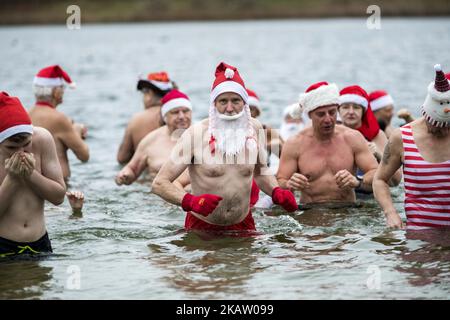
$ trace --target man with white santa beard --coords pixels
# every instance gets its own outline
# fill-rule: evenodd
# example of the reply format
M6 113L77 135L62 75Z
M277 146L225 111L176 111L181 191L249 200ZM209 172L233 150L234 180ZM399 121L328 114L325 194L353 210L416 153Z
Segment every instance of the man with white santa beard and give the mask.
M160 170L152 185L152 192L169 202L180 206L187 212L184 229L191 229L217 231L234 230L255 230L255 225L250 209L250 201L253 177L264 193L271 195L275 204L279 204L287 211L295 211L298 207L292 192L280 188L274 176L270 174L264 159L265 149L264 133L261 124L251 117L246 89L237 69L222 62L216 69L215 78L210 97L209 117L187 129L175 146L170 159ZM188 167L193 195L183 191L172 183Z

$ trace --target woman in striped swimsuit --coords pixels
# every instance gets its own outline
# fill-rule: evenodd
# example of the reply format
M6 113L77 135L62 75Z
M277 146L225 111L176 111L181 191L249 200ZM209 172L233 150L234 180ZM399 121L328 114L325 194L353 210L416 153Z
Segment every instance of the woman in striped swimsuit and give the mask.
M407 220L406 226L408 230L419 230L431 228L450 228L450 84L441 69L440 65L435 65L436 79L428 87L428 94L422 108L422 117L407 125L394 131L385 148L382 161L374 178L373 187L375 197L383 209L386 216L387 226L397 228L403 228L403 224L393 204L387 183L396 170L403 165L405 188L405 209Z

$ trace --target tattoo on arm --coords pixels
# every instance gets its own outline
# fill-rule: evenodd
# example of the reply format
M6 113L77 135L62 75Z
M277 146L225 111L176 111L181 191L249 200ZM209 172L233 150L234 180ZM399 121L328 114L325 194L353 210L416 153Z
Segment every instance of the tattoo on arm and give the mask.
M389 140L384 149L383 157L382 158L383 164L387 164L389 162L391 155L390 144L391 146L391 140L390 142Z

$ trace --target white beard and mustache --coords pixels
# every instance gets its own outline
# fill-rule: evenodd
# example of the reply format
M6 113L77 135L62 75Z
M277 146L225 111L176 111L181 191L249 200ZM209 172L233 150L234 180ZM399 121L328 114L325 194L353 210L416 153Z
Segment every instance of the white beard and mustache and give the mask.
M215 146L222 153L227 156L233 156L238 154L246 147L247 137L252 136L251 132L252 130L249 124L249 113L250 115L247 104L240 114L232 116L228 116L221 114L214 107L214 109L210 116L210 120L213 124L212 132L211 133L215 139Z
M283 122L280 128L280 132L279 133L282 139L285 141L290 137L298 133L305 127L303 123L289 123Z

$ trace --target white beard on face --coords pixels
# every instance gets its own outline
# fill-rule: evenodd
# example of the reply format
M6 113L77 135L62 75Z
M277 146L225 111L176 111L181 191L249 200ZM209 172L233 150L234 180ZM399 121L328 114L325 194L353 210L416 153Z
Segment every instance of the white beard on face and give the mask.
M280 128L280 132L279 133L282 139L286 141L288 138L298 133L304 128L304 124L302 123L289 123L283 122Z
M213 132L212 133L215 138L216 142L216 148L220 151L227 156L237 155L241 150L243 150L246 144L246 139L248 135L248 121L249 121L247 112L244 111L241 116L236 119L232 120L224 120L219 118L217 110L214 108L212 115L215 119L210 119L214 124Z

